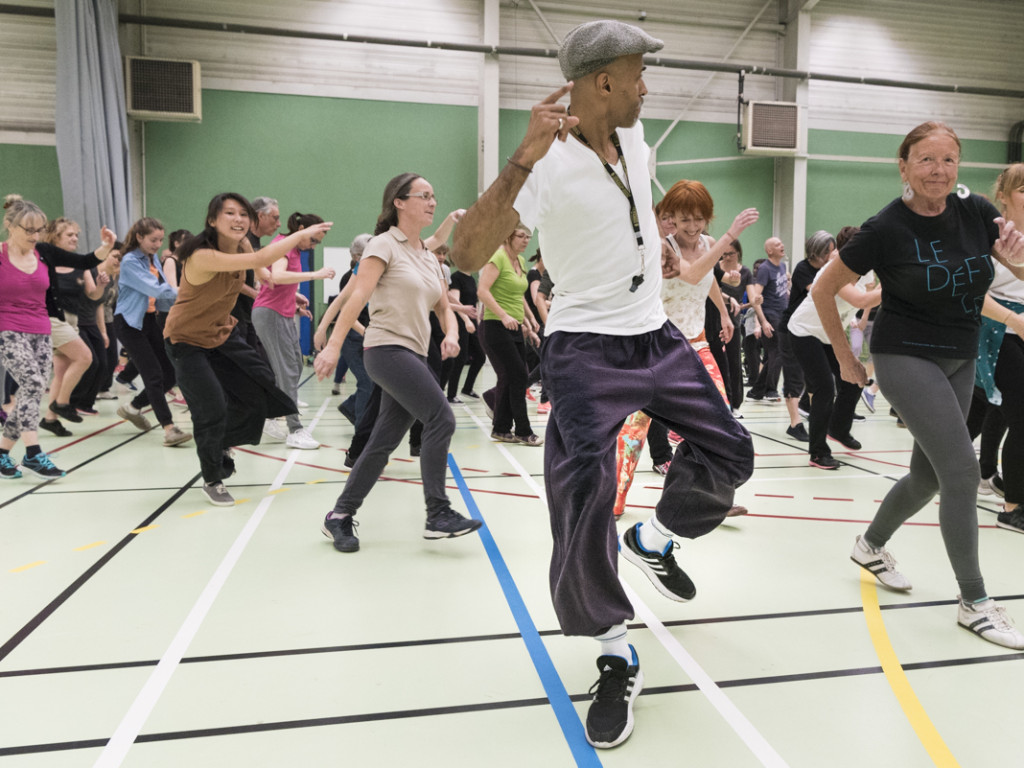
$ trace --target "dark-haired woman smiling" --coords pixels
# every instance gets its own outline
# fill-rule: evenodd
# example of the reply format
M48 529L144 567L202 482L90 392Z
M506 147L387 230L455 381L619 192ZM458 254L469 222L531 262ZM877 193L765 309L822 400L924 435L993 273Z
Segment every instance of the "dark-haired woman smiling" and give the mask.
M320 381L334 372L344 339L365 303L370 302L370 322L364 338L364 363L367 371L382 391L379 414L372 435L355 464L342 493L324 521L323 532L333 539L336 550L353 553L360 548L353 518L376 483L391 454L417 419L423 423L420 464L427 515L424 537L430 539L456 537L478 529L481 521L468 519L452 509L444 487L448 449L455 426L454 416L427 358L431 332L429 314L433 309L445 334L441 347L442 360L458 354L458 329L447 299L447 288L438 261L422 242L421 231L432 223L436 202L431 185L417 174L405 173L387 182L374 238L366 245L350 298L344 305L328 342L314 364Z
M230 313L245 281L245 270L270 266L310 236L316 237L330 229L331 223L319 223L294 233L253 253L246 237L255 214L247 199L236 193L220 193L210 201L204 230L181 245L177 255L183 269L177 300L169 313L164 332L167 353L175 368L180 389L189 405L204 483L203 491L214 505L233 506L234 500L222 482L235 471L228 449L237 444L259 444L265 419L296 413L295 403L276 387L273 372L258 353L244 341L235 328L237 321Z

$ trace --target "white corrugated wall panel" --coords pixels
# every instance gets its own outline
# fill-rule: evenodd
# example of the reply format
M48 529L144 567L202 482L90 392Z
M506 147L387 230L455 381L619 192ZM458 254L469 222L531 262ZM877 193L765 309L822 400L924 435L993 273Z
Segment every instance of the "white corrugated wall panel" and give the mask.
M0 121L0 141L6 140L18 143L53 143L56 79L56 47L54 23L52 19L18 16L3 16L0 25ZM45 3L34 3L45 8Z

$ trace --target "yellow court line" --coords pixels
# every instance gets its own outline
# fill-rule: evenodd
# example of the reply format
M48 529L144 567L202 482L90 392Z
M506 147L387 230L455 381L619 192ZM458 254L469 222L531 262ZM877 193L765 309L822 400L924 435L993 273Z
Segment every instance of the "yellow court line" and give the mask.
M10 570L11 573L18 573L23 572L35 567L40 566L46 563L46 561L36 561Z
M140 527L129 532L132 534L139 534L139 533L154 529L159 527L158 523L152 525Z
M267 495L274 495L290 490L289 488L279 488L267 492Z
M103 541L97 541L89 544L78 547L72 550L76 552L85 551L89 549L104 545L107 542Z
M886 678L904 713L935 765L941 768L958 768L959 764L941 737L912 688L888 637L879 605L875 578L865 570L861 572L861 596L864 615L872 642Z
M181 516L184 518L191 518L206 514L208 510L199 510L199 511L183 515Z
M325 479L320 478L322 479L318 479L307 481L306 480L306 484L317 484L325 482Z

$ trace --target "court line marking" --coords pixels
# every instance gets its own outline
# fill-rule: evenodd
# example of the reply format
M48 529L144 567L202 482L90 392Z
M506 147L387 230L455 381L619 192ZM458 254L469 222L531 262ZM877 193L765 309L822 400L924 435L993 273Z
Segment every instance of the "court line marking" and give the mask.
M275 498L271 493L282 486L285 479L292 469L299 454L299 449L293 449L270 487L221 561L165 652L94 763L94 768L116 768L121 765L167 686L221 590ZM325 399L309 428L311 433L329 401Z
M874 649L881 663L883 673L904 714L935 765L941 768L958 768L959 764L935 727L913 689L889 639L879 604L875 576L862 571L860 587L864 616Z
M671 634L639 596L622 578L620 573L620 579L635 609L666 650L698 687L702 693L764 766L771 768L787 768L787 764L748 720ZM511 455L503 445L497 444L499 449L519 472L524 481L532 488L536 490L541 501L547 507L546 496L534 479ZM487 432L486 425L464 405L466 409L482 431Z
M602 766L595 750L586 739L583 726L565 687L544 644L496 542L487 525L469 489L453 455L449 454L448 465L471 516L485 523L478 531L483 546L516 624L571 753L577 766Z

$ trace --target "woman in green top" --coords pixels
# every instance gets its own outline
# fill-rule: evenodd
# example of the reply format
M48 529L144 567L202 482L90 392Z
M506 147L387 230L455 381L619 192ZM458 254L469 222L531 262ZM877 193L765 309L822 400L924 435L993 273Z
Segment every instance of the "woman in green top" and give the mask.
M527 413L526 398L528 372L525 360L524 335L535 334L536 322L526 305L527 271L522 255L532 236L527 228L519 224L480 272L478 294L484 306L484 318L481 328L485 352L498 378L492 403L485 392L485 399L493 410L492 439L502 442L541 446L544 440L533 432Z

